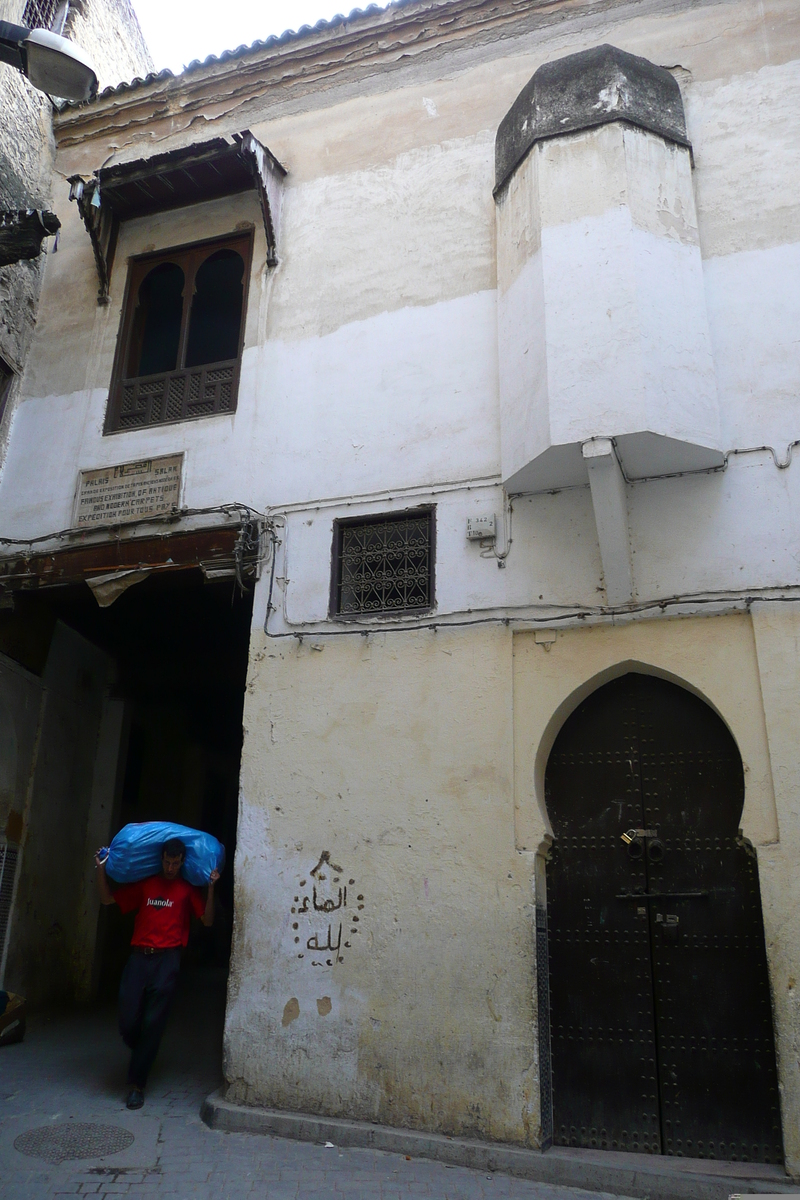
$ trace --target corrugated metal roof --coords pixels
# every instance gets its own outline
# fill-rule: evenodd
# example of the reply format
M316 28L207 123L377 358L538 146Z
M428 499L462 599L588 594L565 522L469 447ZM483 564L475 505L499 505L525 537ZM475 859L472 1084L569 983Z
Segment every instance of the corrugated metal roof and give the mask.
M59 106L60 111L87 106L102 98L130 91L155 82L181 78L198 70L245 57L278 46L302 40L313 34L332 30L344 24L357 23L365 18L410 5L414 0L392 0L387 5L370 4L365 9L354 8L348 15L338 14L328 20L322 19L312 25L303 25L297 30L287 30L279 35L272 35L263 40L257 40L249 45L241 45L234 49L224 51L217 55L209 55L203 60L195 59L186 66L182 72L176 73L167 68L105 88L94 99L82 104L68 103Z

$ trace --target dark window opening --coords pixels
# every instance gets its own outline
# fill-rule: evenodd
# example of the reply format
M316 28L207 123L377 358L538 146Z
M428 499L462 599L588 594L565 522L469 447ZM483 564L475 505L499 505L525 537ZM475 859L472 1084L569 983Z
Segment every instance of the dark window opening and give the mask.
M67 7L63 0L28 0L23 11L22 24L30 28L40 28L50 30L57 24L56 19L57 15L61 16L59 10Z
M0 421L4 414L7 401L15 375L10 366L0 357Z
M366 520L336 522L334 538L334 574L332 613L340 616L409 612L429 609L433 605L434 564L434 522L432 508L390 517L383 516Z
M164 262L153 268L139 287L138 300L133 319L127 376L131 378L172 371L177 367L183 307L184 272L176 263Z
M241 255L232 249L223 249L208 257L197 272L191 311L186 366L192 367L236 358L238 351L243 301L244 262Z
M235 411L236 407L245 312L245 289L251 253L251 234L243 234L214 243L206 243L136 260L131 264L105 427L105 433Z

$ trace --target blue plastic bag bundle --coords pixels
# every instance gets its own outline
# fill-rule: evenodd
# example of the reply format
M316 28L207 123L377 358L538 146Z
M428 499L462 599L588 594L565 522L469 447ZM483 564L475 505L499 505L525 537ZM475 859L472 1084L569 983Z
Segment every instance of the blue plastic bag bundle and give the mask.
M107 874L115 881L122 884L138 882L161 871L162 850L165 843L174 838L180 839L187 847L181 874L191 885L200 886L207 884L212 870L222 871L225 863L225 850L221 843L210 834L174 823L154 821L128 824L117 833L108 849L103 848L99 857L104 858Z

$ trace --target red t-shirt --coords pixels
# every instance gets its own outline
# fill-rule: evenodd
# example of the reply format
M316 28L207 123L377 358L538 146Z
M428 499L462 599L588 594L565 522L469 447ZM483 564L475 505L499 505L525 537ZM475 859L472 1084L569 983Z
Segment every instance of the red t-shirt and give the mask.
M200 889L191 885L180 876L171 881L159 874L120 888L114 893L114 900L125 914L137 909L131 945L163 949L185 946L188 941L191 913L201 918L205 910L205 900Z

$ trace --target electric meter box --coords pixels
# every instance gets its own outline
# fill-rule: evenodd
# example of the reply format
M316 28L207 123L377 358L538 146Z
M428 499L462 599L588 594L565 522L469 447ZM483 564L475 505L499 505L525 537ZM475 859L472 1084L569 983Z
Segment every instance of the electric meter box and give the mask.
M475 516L467 518L467 539L471 541L492 539L496 539L496 518L495 514L484 516Z

